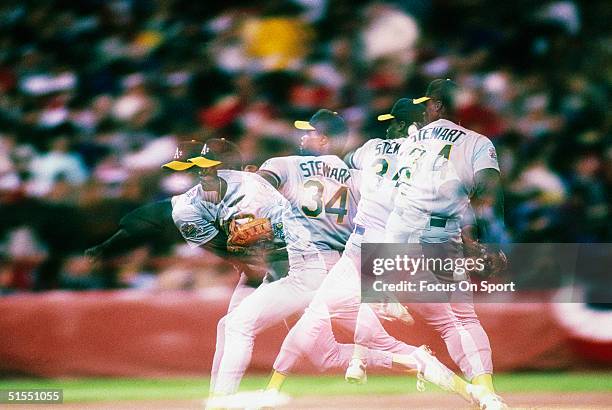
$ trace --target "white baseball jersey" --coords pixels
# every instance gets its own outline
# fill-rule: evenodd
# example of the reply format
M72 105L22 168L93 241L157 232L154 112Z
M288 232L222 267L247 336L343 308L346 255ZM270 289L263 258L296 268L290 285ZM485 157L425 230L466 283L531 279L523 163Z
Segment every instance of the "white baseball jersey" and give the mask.
M488 168L499 170L495 148L488 138L445 119L441 119L429 124L408 137L400 149L400 164L402 171L399 180L399 187L395 202L396 207L415 213L415 215L424 214L447 218L459 218L466 213L469 206L469 199L475 188L474 176L478 171Z
M359 187L361 176L359 171L352 170L338 157L334 155L325 155L321 156L292 156L272 158L267 160L259 169L277 180L279 190L292 205L294 214L310 232L312 240L316 247L321 250L343 250L347 240L354 227L353 222L359 201Z
M220 170L217 175L226 182L227 188L221 199L216 191L207 193L199 183L184 194L172 197L172 216L175 224L188 244L193 247L199 246L211 240L221 231L228 235L230 222L235 219L239 223L248 221L255 218L269 218L274 231L274 241L280 249L286 244L287 252L309 253L314 251L309 232L305 229L293 215L289 202L265 180L257 174L239 171L227 170Z
M395 186L399 177L398 155L400 147L406 139L401 138L392 140L374 139L367 141L364 145L357 149L349 159L349 165L354 168L362 170L362 180L360 188L361 197L354 223L370 228L384 229L389 214L393 208L393 201L396 191Z

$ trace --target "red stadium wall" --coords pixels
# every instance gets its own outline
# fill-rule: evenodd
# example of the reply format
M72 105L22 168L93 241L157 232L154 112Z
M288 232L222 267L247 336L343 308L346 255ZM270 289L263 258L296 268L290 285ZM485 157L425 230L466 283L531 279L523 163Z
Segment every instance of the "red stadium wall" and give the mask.
M69 376L179 376L208 374L214 354L216 323L225 312L229 298L229 291L216 289L200 293L192 292L149 293L132 291L26 294L0 298L0 374L24 374L50 377ZM490 337L496 370L500 372L523 369L575 369L588 367L586 363L572 348L572 341L554 318L549 304L483 304L478 306L479 316ZM284 325L267 330L258 337L251 367L252 371L266 372L270 370L275 356L287 331ZM429 344L445 364L452 365L443 344L431 330L418 321L415 326L408 328L392 323L387 328L394 336L416 345ZM297 372L316 372L305 360ZM347 341L346 335L338 335L340 340Z

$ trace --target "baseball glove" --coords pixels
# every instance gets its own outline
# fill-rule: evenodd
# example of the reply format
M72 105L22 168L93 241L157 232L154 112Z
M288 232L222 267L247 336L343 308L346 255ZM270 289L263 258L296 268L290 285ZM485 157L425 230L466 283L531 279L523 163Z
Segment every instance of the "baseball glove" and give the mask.
M507 267L507 258L504 252L500 249L493 249L490 247L477 241L464 242L464 258L471 258L475 259L480 258L483 260L484 269L473 269L470 273L486 278L497 275L505 271Z
M274 234L272 226L268 218L256 218L247 222L240 224L234 219L230 222L229 229L229 233L227 243L227 248L229 252L236 253L249 253L249 248L266 244L274 238Z

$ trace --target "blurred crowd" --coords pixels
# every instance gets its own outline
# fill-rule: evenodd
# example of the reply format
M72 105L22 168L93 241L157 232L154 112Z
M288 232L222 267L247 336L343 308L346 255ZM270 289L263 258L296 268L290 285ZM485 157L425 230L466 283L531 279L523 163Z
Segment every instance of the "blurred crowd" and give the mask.
M5 1L0 4L0 275L0 293L18 290L116 288L193 288L229 283L218 258L179 246L168 249L140 248L100 269L81 256L84 249L109 237L116 229L120 217L137 206L184 191L192 181L162 171L159 166L171 158L178 140L223 137L238 143L248 164L260 165L268 157L295 153L301 134L291 125L322 107L340 111L352 128L347 151L374 137L384 137L384 126L375 119L401 97L421 97L430 79L449 76L461 86L458 122L491 138L497 147L506 193L506 236L516 242L611 242L610 193L612 189L611 117L607 114L611 98L611 39L605 17L609 2L593 1L496 2L481 0L403 0L383 2L354 0L234 1L230 9L221 3L178 0Z

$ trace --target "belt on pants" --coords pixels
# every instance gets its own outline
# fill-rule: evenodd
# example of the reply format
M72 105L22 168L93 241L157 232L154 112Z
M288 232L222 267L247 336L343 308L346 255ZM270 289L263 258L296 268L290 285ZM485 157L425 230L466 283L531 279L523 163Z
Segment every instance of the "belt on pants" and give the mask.
M319 251L312 253L297 254L289 256L290 262L293 261L297 262L299 261L308 262L325 262L330 261L335 262L341 255L339 251L335 250L319 250Z
M430 216L430 224L429 222L430 227L432 227L445 228L447 223L449 219L448 218L436 217L432 216L431 218ZM362 235L366 232L366 228L360 225L355 225L353 232L358 235Z
M431 216L430 219L430 227L445 228L448 221L448 218L437 217L435 216Z

